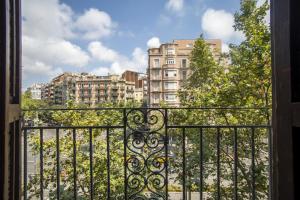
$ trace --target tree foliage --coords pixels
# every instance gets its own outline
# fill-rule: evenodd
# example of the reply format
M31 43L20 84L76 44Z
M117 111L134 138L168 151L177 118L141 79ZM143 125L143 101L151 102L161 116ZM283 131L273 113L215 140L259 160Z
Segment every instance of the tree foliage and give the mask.
M107 183L108 171L107 167L108 155L110 159L110 182L111 198L116 199L124 199L124 156L123 129L105 128L83 129L76 129L75 139L73 129L59 129L59 139L56 135L56 129L45 129L43 132L43 180L45 194L51 199L56 199L57 163L57 142L59 142L59 148L60 160L59 164L60 176L60 191L61 199L73 199L74 189L74 138L76 141L76 152L77 191L79 199L89 199L90 192L90 150L93 150L93 163L94 195L101 199L105 199L107 195ZM108 102L97 105L100 110L82 109L88 107L85 105L78 105L70 100L64 108L71 110L36 110L34 109L44 108L45 103L41 101L31 99L30 95L27 93L23 95L23 108L28 110L24 111L25 123L31 123L30 126L43 126L47 127L56 126L72 127L111 126L123 124L123 115L122 110L114 109L111 110L106 108L123 107L139 107L140 103L134 102L123 103L117 104ZM35 172L29 176L28 186L28 198L33 199L38 198L40 194L40 182L41 178L39 168L40 163L39 159L40 153L40 130L27 130L29 156L38 160L29 166L37 169ZM92 149L90 149L90 137L92 137ZM109 135L109 143L106 142ZM109 144L109 156L108 153L108 146Z
M213 59L214 52L211 52L202 36L196 41L190 59L190 68L192 72L183 89L178 94L184 107L226 107L227 109L211 109L199 111L191 110L183 112L174 112L172 117L182 124L216 125L263 125L270 124L271 88L271 62L270 39L270 28L265 18L270 7L267 0L259 7L256 0L241 0L241 10L235 14L235 30L244 33L244 41L239 44L230 44L230 53L217 56ZM242 199L251 197L252 180L251 150L251 129L238 130L238 172L238 194ZM268 194L268 129L256 129L254 134L255 174L255 182L257 199L265 199ZM220 130L221 144L220 154L222 181L221 193L224 199L233 199L233 159L234 129ZM218 129L204 129L204 173L205 181L212 177L213 181L206 181L204 186L206 192L212 192L212 199L216 193L216 168L217 150L216 146ZM199 155L200 143L199 130L188 130L186 139L189 143L187 157L191 159L187 163L189 175L199 170ZM191 190L197 190L199 184L198 180L189 180L189 186ZM174 134L177 139L176 145L182 144L182 135L178 132ZM262 109L228 109L229 107L260 108ZM180 173L180 162L174 160L174 165L179 167L176 173ZM176 152L179 156L181 151ZM186 119L185 122L179 119ZM177 180L181 180L180 175Z

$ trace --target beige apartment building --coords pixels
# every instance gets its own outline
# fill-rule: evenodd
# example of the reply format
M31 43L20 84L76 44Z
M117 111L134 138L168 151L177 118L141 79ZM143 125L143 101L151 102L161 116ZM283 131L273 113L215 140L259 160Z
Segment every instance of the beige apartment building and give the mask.
M44 86L41 93L42 99L47 100L52 104L65 105L68 100L73 100L79 104L86 104L92 106L105 102L126 102L135 100L141 102L145 99L144 95L142 85L139 89L140 76L137 72L125 71L121 76L117 75L98 76L86 73L64 73L56 77L49 83Z
M76 80L75 78L79 75L75 73L70 73L66 72L52 79L53 80L49 83L44 85L42 89L41 94L42 99L47 101L51 104L55 104L60 105L64 104L69 100L74 99L75 93Z
M130 81L130 83L134 82L134 100L138 102L147 103L148 97L147 99L148 93L148 82L147 84L148 79L146 74L140 73L133 71L126 70L122 75L122 79L129 83Z
M165 102L170 106L179 106L180 103L177 94L178 90L182 87L183 83L188 77L190 73L189 64L189 57L194 45L195 40L174 40L170 43L164 43L158 48L152 48L148 50L148 68L147 72L148 76L148 94L149 92L148 101L149 105L153 107L157 107L161 102ZM215 58L218 58L221 52L222 45L222 41L218 39L213 40L205 40L210 47L213 54Z
M42 99L42 88L45 86L42 84L34 84L27 88L27 91L30 92L31 96L32 99L36 99L38 100Z

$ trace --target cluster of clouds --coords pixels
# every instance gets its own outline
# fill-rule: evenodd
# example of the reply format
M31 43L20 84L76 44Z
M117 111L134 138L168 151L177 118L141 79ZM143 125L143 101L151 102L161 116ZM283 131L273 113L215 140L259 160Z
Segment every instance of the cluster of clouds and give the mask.
M143 50L141 48L137 47L133 50L131 57L132 58L129 58L121 54L116 51L105 46L99 41L94 41L89 44L88 49L88 50L94 59L104 62L111 63L110 67L106 67L104 66L97 68L92 71L93 74L96 74L101 75L113 72L117 73L121 73L125 69L137 71L141 71L141 67L146 67L147 65L147 56Z
M224 52L228 52L229 50L228 43L232 41L236 41L238 42L243 40L244 36L242 32L236 31L235 30L233 26L234 26L234 17L232 13L227 12L224 10L217 10L209 8L204 13L201 20L201 27L206 36L210 38L218 39L222 39L223 42L222 47L222 51Z
M220 39L223 41L222 48L222 52L229 52L229 43L238 43L244 40L245 38L244 34L239 31L235 31L233 27L234 25L234 16L233 14L222 9L218 10L211 8L207 8L202 15L201 20L201 29L205 35L206 38L216 39ZM185 7L186 0L168 0L165 6L167 10L175 13L182 13L177 16L183 16L183 11ZM159 39L154 39L148 42L148 46L158 46L156 45L159 41ZM161 20L165 22L170 22L170 18L165 15L161 15ZM268 12L265 18L265 22L266 24L270 22L270 13ZM257 6L260 6L267 1L265 0L257 0Z
M100 66L95 68L90 72L99 75L104 75L110 73L120 74L126 69L140 71L144 71L147 65L147 54L142 48L138 47L134 48L130 57L123 55L117 51L108 47L103 44L102 39L116 35L125 34L121 31L117 31L118 23L113 20L109 14L103 11L93 8L86 10L82 13L75 13L70 6L61 2L60 0L27 0L23 7L23 42L22 46L23 50L23 73L24 79L34 79L38 77L46 80L63 72L65 67L69 67L80 68L84 71L87 66L92 63L99 63ZM168 0L165 6L168 11L179 11L183 9L184 4L184 0ZM160 39L157 37L151 37L147 43L147 48L156 48L160 46ZM85 47L81 46L76 43L82 41L89 44Z
M224 10L217 10L210 8L208 8L204 13L202 16L201 23L201 27L206 36L212 38L217 38L222 39L223 42L222 47L222 51L224 52L228 52L229 48L228 43L238 43L244 40L246 38L245 37L243 33L239 31L235 31L233 27L234 25L234 15L231 13ZM270 12L267 12L265 17L264 20L265 24L269 24L270 22ZM261 6L267 1L270 3L270 0L259 0L257 2L257 7Z
M238 43L246 39L243 33L234 29L234 16L233 14L222 9L218 10L211 8L207 8L202 15L201 20L201 28L206 38L215 39L220 39L223 41L222 48L223 53L229 52L229 43ZM167 10L173 12L182 13L177 16L184 16L183 11L185 7L186 0L168 0L165 6ZM148 47L156 47L160 45L159 38L155 37L148 41ZM169 24L171 19L165 15L161 15L160 20ZM257 0L257 7L262 6L266 1L270 4L270 0ZM265 17L264 20L266 24L270 24L270 12L268 12Z
M63 72L66 67L80 68L84 72L90 64L99 65L89 72L99 75L104 75L108 73L121 73L126 69L144 72L147 65L147 54L142 48L138 47L133 49L131 55L126 56L121 54L117 50L110 48L103 43L103 39L117 35L118 36L126 34L134 35L130 32L126 33L118 29L118 23L114 21L108 13L95 8L91 8L86 10L81 13L75 13L71 7L61 2L61 0L27 0L23 7L23 73L24 79L42 77L46 80ZM224 10L216 10L208 7L204 12L200 20L201 28L206 38L218 38L223 40L223 52L228 52L229 48L227 44L234 41L238 42L244 39L243 33L233 30L234 18L233 14ZM165 10L172 14L184 11L186 0L166 0L165 6ZM160 38L154 36L146 42L148 48L158 48L161 44ZM266 0L259 0L257 4L261 4ZM265 19L269 22L269 14Z
M158 48L161 44L160 39L157 37L152 37L152 38L148 40L147 45L148 48Z
M44 78L46 80L63 72L65 67L72 67L85 69L90 63L105 63L98 69L94 69L94 73L103 75L109 73L122 73L124 69L141 70L146 69L147 62L146 53L141 48L137 47L133 49L132 56L129 58L106 46L101 41L103 38L110 37L117 33L118 24L112 20L111 16L107 13L94 8L90 8L82 13L74 13L71 7L57 0L27 0L23 7L23 47L23 73L24 79L33 79L36 77ZM76 43L88 43L87 47L80 46Z
M216 39L220 39L223 41L222 48L222 52L229 52L229 47L228 43L234 42L238 43L244 39L243 32L235 31L233 27L234 23L234 18L233 14L224 10L216 10L211 8L207 8L202 15L201 20L201 29L205 35L206 38ZM183 14L185 6L186 0L168 0L165 6L168 11L176 13L182 13L177 16L184 16ZM148 47L156 47L160 43L158 38L152 38L148 43ZM170 18L165 15L161 15L161 21L166 22L170 22ZM259 0L257 4L261 4L266 0Z
M231 13L224 11L226 10L221 10L207 9L203 15L202 18L201 25L202 29L209 37L216 38L221 38L226 41L234 40L239 39L243 37L243 33L234 30L233 26L234 24L234 17Z

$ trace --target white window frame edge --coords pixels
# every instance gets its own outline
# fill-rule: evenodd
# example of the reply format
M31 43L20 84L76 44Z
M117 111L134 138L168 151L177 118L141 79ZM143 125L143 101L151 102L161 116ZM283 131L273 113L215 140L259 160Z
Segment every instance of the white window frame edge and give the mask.
M183 60L186 60L186 67L184 68L188 68L188 59L184 58L182 58L181 61L181 68L183 68Z
M160 58L154 58L153 60L154 66L153 64L154 68L160 68ZM158 66L155 65L155 60L158 60Z

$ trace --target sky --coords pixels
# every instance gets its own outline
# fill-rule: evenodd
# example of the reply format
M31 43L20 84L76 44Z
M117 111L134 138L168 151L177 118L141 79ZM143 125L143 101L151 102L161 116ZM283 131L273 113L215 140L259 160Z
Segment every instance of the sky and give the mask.
M48 82L57 75L63 72L87 72L98 75L120 74L127 69L146 73L147 63L147 48L157 47L162 43L169 42L175 39L194 39L203 34L206 39L221 39L223 43L223 52L228 51L228 44L240 42L243 38L243 34L233 29L234 19L233 14L239 10L240 0L23 0L22 15L22 29L23 90L34 83L44 83Z

